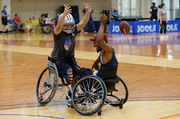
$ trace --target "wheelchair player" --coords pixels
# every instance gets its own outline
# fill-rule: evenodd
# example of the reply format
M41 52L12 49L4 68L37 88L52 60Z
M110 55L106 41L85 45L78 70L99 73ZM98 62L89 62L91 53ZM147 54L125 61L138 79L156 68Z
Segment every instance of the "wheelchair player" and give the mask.
M90 13L92 8L91 4L85 3L86 13L82 20L76 25L75 26L75 21L73 17L70 13L72 12L71 6L67 4L68 5L64 5L65 7L64 11L59 17L56 28L55 28L53 36L54 36L54 48L49 59L50 60L54 63L56 64L59 75L61 78L63 75L67 75L69 78L69 84L72 84L73 86L73 79L77 73L78 71L78 67L74 57L75 39L77 34L84 28L87 23L89 19Z
M101 24L99 29L98 34L97 34L92 38L89 40L93 41L94 45L94 47L96 47L97 52L100 52L100 54L98 58L95 61L92 67L92 69L94 68L97 70L93 72L85 68L83 72L83 69L82 68L79 74L80 76L81 77L82 77L86 75L95 75L101 78L105 83L107 87L107 90L110 91L116 90L115 87L115 83L118 83L118 80L116 79L117 75L116 74L117 72L118 62L116 58L114 49L107 43L107 36L104 32L104 28L107 20L107 16L104 14L100 14L100 16ZM99 67L99 63L101 63L100 69Z

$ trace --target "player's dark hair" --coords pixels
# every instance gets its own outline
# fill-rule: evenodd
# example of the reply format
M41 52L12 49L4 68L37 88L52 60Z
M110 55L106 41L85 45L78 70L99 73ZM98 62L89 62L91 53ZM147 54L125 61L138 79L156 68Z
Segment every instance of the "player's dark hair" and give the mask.
M7 6L6 5L2 8L5 9Z
M166 4L162 3L161 6L161 8Z
M15 18L18 14L17 12L15 15Z
M114 10L114 12L117 12L117 10Z

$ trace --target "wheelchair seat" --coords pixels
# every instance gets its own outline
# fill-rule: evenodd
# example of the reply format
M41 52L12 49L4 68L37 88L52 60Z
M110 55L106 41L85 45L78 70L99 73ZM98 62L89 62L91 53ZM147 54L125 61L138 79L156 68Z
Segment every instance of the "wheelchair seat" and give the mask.
M117 77L104 79L103 80L106 86L108 92L117 91L119 90L115 89L115 84L119 82L120 78L119 76L115 76Z
M120 77L116 75L116 71L117 67L109 68L108 66L106 69L106 67L100 72L103 72L103 77L100 77L104 82L106 86L108 92L117 91L119 91L115 89L115 84L119 82L120 78ZM81 68L78 73L78 79L80 79L84 77L85 76L89 75L93 75L93 71L91 69L87 68Z

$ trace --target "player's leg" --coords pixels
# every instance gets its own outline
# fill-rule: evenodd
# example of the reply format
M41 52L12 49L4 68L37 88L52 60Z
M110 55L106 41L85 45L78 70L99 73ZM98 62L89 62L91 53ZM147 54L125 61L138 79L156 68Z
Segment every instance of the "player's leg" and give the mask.
M72 88L74 86L77 80L77 74L79 70L78 68L77 61L76 63L75 58L71 58L67 60L68 64L71 66L72 72L70 72L71 74L70 73L71 78L71 82Z
M164 35L166 39L167 37L166 32L167 22L165 21L163 21L164 27Z
M54 63L56 64L59 76L60 77L67 76L69 79L67 81L68 84L71 84L70 78L68 77L70 77L69 74L71 74L72 68L71 67L66 60L58 60Z
M162 24L160 24L160 34L160 38L163 38L162 33ZM160 21L158 22L160 23Z

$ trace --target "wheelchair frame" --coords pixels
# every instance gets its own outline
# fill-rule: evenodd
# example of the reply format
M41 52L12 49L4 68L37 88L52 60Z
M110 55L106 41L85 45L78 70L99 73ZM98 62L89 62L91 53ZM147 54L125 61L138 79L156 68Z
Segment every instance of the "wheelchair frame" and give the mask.
M58 84L59 80L59 77L57 68L55 64L50 61L48 61L48 65L41 73L37 83L36 94L38 102L43 106L44 106L51 102L55 95L57 90L60 90L62 93L59 97L55 102L69 102L69 103L68 107L75 108L75 110L79 113L83 115L90 115L94 114L98 112L98 115L101 115L102 111L102 107L103 107L108 104L114 106L119 106L120 109L123 108L123 104L125 104L128 98L128 89L124 81L118 76L117 77L122 84L124 89L125 89L125 94L124 98L120 98L117 96L113 95L114 91L118 92L117 90L107 91L106 85L105 84L103 80L99 77L91 75L85 76L79 79L78 80L78 81L72 89L71 85L68 83L68 79L66 76L60 77L62 84ZM70 94L67 93L62 89L66 86L68 86L70 93ZM62 96L66 96L66 100L62 100ZM117 100L118 101L111 101L111 98L113 98ZM45 97L47 92L49 92L47 98ZM112 97L108 99L107 96L108 96ZM79 65L77 67L81 68ZM41 82L43 82L41 87ZM47 74L47 76L43 75ZM45 78L44 80L42 79Z

